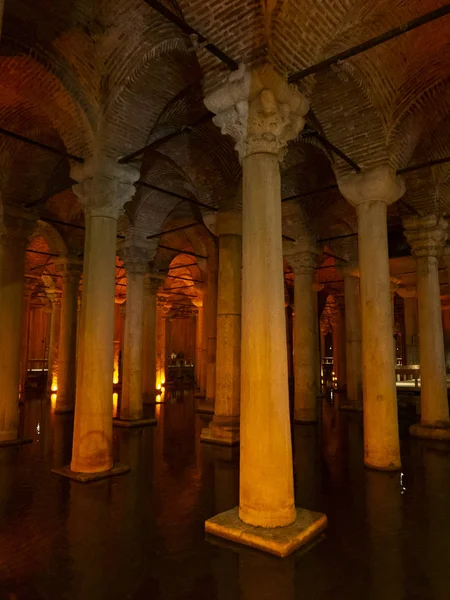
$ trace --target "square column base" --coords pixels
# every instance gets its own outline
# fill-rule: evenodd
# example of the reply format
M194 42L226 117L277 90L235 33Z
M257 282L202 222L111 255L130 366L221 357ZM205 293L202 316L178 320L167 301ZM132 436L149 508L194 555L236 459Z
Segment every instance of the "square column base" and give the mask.
M450 442L450 428L444 427L429 427L418 424L410 425L410 436L425 439L430 439L434 440Z
M71 470L69 465L59 468L52 469L53 473L60 475L81 483L88 483L124 474L130 471L130 467L116 462L110 470L97 473L78 473Z
M0 448L18 446L32 443L32 439L28 438L17 438L13 440L8 440L0 441Z
M113 421L113 426L117 427L126 428L135 428L139 427L152 426L157 424L156 418L148 418L133 420L128 420L124 419L114 418Z
M208 426L202 429L200 438L201 442L210 443L219 445L232 446L240 444L240 430L233 430L225 429L218 427L211 428L213 427Z
M197 413L206 414L214 414L214 399L208 399L204 397L200 397L202 398L199 398L196 404L196 408L195 409Z
M280 557L287 556L299 548L309 543L327 527L327 518L324 514L303 509L297 507L297 518L291 525L284 527L271 528L255 527L247 524L239 519L239 509L236 507L205 521L205 529L206 533L221 537L231 541L249 546Z

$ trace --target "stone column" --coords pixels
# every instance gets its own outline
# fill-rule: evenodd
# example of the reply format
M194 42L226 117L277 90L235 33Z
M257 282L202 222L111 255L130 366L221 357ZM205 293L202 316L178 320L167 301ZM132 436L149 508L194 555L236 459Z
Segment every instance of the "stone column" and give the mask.
M317 254L315 250L315 244L310 244L310 248L286 257L293 269L295 277L294 282L294 293L295 313L293 338L294 346L294 418L295 422L315 422L317 418L317 366L316 337L317 329L316 325L317 315L315 308L314 295L318 297L313 287Z
M251 73L243 66L229 77L228 82L205 99L206 106L217 115L214 120L224 134L234 135L242 164L243 178L243 268L242 291L240 503L239 509L223 513L207 521L205 531L285 556L326 526L326 516L308 512L302 541L298 534L298 523L304 513L300 509L298 520L294 501L292 456L289 408L281 224L281 192L279 162L288 140L294 138L302 128L308 105L304 97L277 74L272 67L267 65ZM276 536L272 532L273 527L280 527Z
M156 394L156 324L157 302L157 293L162 280L147 273L144 284L145 297L144 299L143 354L143 399L144 403L154 402Z
M418 313L417 294L415 286L407 286L405 287L398 287L397 292L404 300L404 313L405 335L406 357L406 365L420 365L418 342Z
M324 285L315 280L312 287L313 289L313 298L314 324L314 334L316 358L315 362L316 376L316 389L318 398L322 398L322 386L321 349L321 342L322 342L319 324L318 295L318 293L324 289ZM317 278L317 271L316 276Z
M114 161L100 157L92 157L72 170L71 176L79 183L72 188L85 209L85 220L86 224L79 359L78 363L72 460L70 469L60 472L69 476L84 479L87 473L92 477L123 472L113 468L112 435L112 419L114 316L117 221L124 204L130 200L135 190L133 183L138 179L139 173L133 168L120 166Z
M447 393L445 359L442 323L438 269L438 257L441 253L447 237L447 223L443 218L435 215L424 217L411 217L404 219L405 236L417 261L417 287L418 303L421 380L421 424L411 426L410 434L420 437L450 440L450 426Z
M391 305L387 232L387 206L400 198L405 190L404 184L389 166L382 166L359 174L349 175L338 180L340 190L344 197L356 208L358 219L358 237L361 304L362 336L364 424L365 463L367 467L384 470L395 470L401 467L398 428L394 346L392 342L392 309Z
M58 390L58 371L60 331L61 311L61 300L59 296L56 292L49 292L47 293L50 304L50 332L48 350L48 356L47 365L48 369L47 376L47 391L49 394Z
M241 278L242 256L242 217L240 213L229 212L219 214L217 225L217 233L219 237L219 265L217 315L217 351L216 384L214 417L208 427L203 429L201 436L201 440L228 445L239 443L240 385L241 325Z
M444 346L446 365L446 372L449 373L450 371L450 295L441 296L442 304L441 303L442 316L442 320L444 340Z
M359 273L358 268L354 265L345 266L340 268L344 279L345 323L346 358L347 403L345 408L352 410L362 411L363 398L362 381L362 342L361 319L361 307Z
M77 333L78 301L78 291L82 268L81 262L73 259L62 258L56 261L57 268L62 276L62 290L60 324L60 340L59 347L57 393L54 411L58 413L73 412L75 403L76 377L76 355Z
M335 296L336 305L332 320L333 350L333 366L337 383L337 388L340 390L346 390L346 346L345 315L344 296Z
M18 216L8 213L6 207L0 213L0 363L1 383L0 412L0 443L18 443L19 409L18 403L19 397L21 345L21 338L23 318L23 309L25 254L28 238L32 231L33 223L29 215Z
M205 391L202 387L203 363L203 338L204 320L203 297L199 296L192 301L197 310L196 319L196 340L195 363L195 375L196 385L200 395L204 395Z
M122 426L132 426L154 424L156 419L143 419L143 333L144 311L144 280L148 265L149 258L147 249L144 245L145 239L141 240L142 245L135 244L132 238L124 242L124 246L120 250L120 256L123 260L127 276L126 309L123 351L123 367L122 392L120 408L120 418L115 420L114 424Z
M216 389L216 357L217 335L217 298L218 276L218 265L217 256L211 256L208 258L207 277L207 285L206 320L207 343L206 352L206 404L205 409L213 413Z
M31 290L27 281L26 280L23 304L23 318L21 338L21 348L20 371L20 390L22 395L24 394L25 390L27 376L28 360L29 327L30 321L30 312Z
M167 302L164 298L157 298L156 336L156 389L159 394L166 380L166 318L170 308Z

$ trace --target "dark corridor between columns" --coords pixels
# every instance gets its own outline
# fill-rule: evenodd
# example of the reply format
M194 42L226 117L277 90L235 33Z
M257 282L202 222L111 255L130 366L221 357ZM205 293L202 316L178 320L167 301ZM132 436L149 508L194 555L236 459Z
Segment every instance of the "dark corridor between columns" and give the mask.
M213 538L204 540L204 519L238 504L239 451L200 443L200 432L208 420L196 413L192 391L179 391L167 395L165 403L156 407L157 427L138 430L115 430L115 457L131 467L130 474L86 485L56 476L49 469L70 462L73 417L52 414L49 403L38 398L26 400L22 417L23 433L33 439L32 445L0 449L0 600L106 600L139 599L164 600L363 600L447 600L450 596L449 566L450 546L450 448L440 443L408 438L404 424L402 439L403 473L393 474L370 471L363 467L362 416L337 410L336 405L324 399L320 427L296 425L293 429L296 504L328 514L329 526L324 537L311 548L282 560L243 547L229 546Z

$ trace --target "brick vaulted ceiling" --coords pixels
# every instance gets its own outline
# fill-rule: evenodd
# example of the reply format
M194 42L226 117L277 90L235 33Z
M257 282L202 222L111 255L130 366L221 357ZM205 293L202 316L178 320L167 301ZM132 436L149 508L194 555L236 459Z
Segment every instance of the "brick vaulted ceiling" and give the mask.
M240 204L240 168L232 140L223 136L207 118L192 130L186 127L208 116L202 101L203 90L212 88L229 73L226 66L141 0L6 0L0 55L0 126L83 158L99 150L116 160L152 142L152 147L136 160L143 181L218 208ZM299 89L312 101L307 123L364 168L387 162L397 169L450 155L449 81L450 19L449 15L298 82ZM446 4L440 0L160 0L167 7L238 63L256 64L266 59L287 76ZM299 222L310 222L320 237L356 230L354 212L335 190L308 197L307 192L334 184L334 174L350 167L315 141L298 139L291 144L282 167L282 196L302 194L302 198L283 205L285 233L294 234ZM0 135L1 183L3 201L24 205L45 197L35 205L43 216L83 226L83 211L70 187L70 161ZM140 187L120 223L122 230L131 222L152 234L198 217L203 212L157 191ZM413 210L450 212L449 163L407 175L406 201ZM76 230L55 226L69 250L82 251L83 236ZM192 250L191 236L181 232L173 242ZM403 207L392 207L389 222L396 223ZM161 260L167 268L173 255ZM166 137L185 128L181 135Z

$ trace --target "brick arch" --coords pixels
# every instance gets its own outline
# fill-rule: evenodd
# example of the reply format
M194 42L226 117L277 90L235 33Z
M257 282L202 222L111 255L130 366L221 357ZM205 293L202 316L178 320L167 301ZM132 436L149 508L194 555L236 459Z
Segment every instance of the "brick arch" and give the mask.
M66 243L59 231L52 225L41 220L38 220L34 231L30 238L30 245L37 238L42 237L47 244L50 252L54 254L57 254L62 257L67 256L68 252L68 248Z

